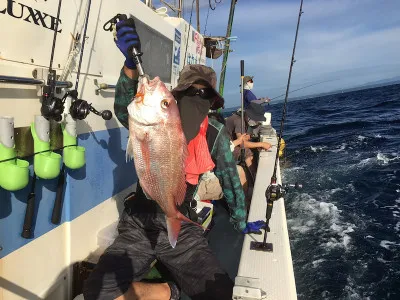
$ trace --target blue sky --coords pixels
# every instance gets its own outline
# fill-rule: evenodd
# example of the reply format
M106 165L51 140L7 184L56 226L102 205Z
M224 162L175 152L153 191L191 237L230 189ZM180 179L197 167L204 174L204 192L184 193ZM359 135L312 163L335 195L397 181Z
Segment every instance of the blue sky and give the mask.
M351 87L382 79L400 76L400 0L303 0L303 14L301 19L294 66L292 75L291 90L326 80L333 80L290 94L294 97ZM232 36L237 36L237 41L232 43L233 51L229 56L225 82L224 95L227 107L239 105L240 59L245 60L245 74L254 76L254 92L257 97L275 97L285 92L298 15L300 0L237 0L232 31ZM229 12L230 0L221 0L214 11L210 10L206 34L218 36L225 35ZM200 0L201 10L200 23L203 34L208 8L209 0ZM185 19L189 20L192 0L184 0L185 10ZM223 56L212 63L219 77ZM195 14L193 14L192 24L196 24ZM209 59L207 65L212 66ZM156 6L158 1L153 1Z

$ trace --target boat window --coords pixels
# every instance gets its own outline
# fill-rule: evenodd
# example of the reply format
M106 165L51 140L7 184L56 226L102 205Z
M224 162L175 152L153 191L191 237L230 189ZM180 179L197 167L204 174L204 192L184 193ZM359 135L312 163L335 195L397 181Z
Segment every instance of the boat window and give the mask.
M135 19L135 23L141 42L141 50L144 54L142 57L143 66L145 73L152 77L159 76L162 81L166 83L171 83L172 61L173 41L158 32L136 18Z

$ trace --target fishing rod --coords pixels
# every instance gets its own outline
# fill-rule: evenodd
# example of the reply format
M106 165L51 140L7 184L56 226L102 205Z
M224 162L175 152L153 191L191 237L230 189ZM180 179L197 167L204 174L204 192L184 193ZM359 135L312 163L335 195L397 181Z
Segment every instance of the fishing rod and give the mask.
M85 111L81 112L81 108L84 106L86 101L82 100L78 100L78 90L81 68L84 50L88 23L91 5L91 0L88 0L88 5L86 14L85 19L84 30L81 45L79 62L78 67L76 80L74 90L68 91L64 97L64 101L68 96L72 98L72 103L70 107L70 112L71 116L75 119L79 118L88 114L89 113ZM51 223L58 225L61 221L62 210L63 202L63 198L62 196L64 188L65 180L65 165L63 161L61 170L58 178L56 194L51 219Z
M88 0L88 6L86 14L84 27L81 45L79 62L78 65L76 81L74 90L67 92L67 96L69 96L73 99L69 111L73 119L77 119L81 120L85 119L90 112L92 112L97 115L102 117L105 120L109 120L112 118L112 114L110 110L106 110L99 112L90 104L86 100L78 99L78 90L80 77L81 73L81 69L85 44L87 37L86 33L87 31L91 5L91 0Z
M244 60L242 60L240 61L241 79L241 121L241 132L242 136L243 136L245 132L244 113L244 91L243 87L244 75ZM242 139L241 146L241 161L244 161L245 159L245 153L244 142Z
M302 8L303 0L301 0L297 24L295 37L292 54L287 84L284 103L279 135L274 167L273 173L271 178L271 182L266 191L265 194L267 202L266 217L266 224L264 234L263 242L259 242L253 241L250 243L250 247L252 250L265 251L269 252L273 251L273 243L266 243L267 237L267 232L270 232L269 223L272 213L274 201L276 201L283 197L286 193L289 187L301 188L302 186L300 184L290 185L285 185L277 184L277 171L279 155L279 151L281 143L283 130L283 126L285 121L286 115L286 109L289 91L291 77L293 65L295 61L294 59L301 16L303 13Z
M52 68L54 56L59 23L61 10L62 0L59 0L56 21L54 32L48 72L47 84L43 86L42 101L41 112L42 116L48 120L54 120L58 122L62 120L62 114L64 110L64 103L65 99L58 99L55 95L56 70L53 70Z
M70 115L74 120L78 119L81 120L85 119L90 112L92 112L100 116L105 120L109 120L113 117L111 111L107 110L100 112L93 108L86 100L78 99L78 90L84 51L86 39L87 39L87 30L90 13L91 5L91 0L88 0L87 9L81 43L80 55L79 60L76 78L75 86L73 90L67 92L63 99L65 100L68 96L71 97L72 101L69 111ZM59 224L61 220L63 201L62 193L63 193L65 181L65 166L64 161L58 179L56 195L52 213L51 222L54 224Z
M52 69L57 36L58 27L61 8L62 0L59 0L56 23L54 32L52 48L47 83L43 88L41 112L42 116L48 120L53 120L59 123L62 119L62 114L64 111L65 102L68 97L72 97L72 104L69 110L70 113L73 118L81 120L85 119L90 112L100 116L105 120L109 120L113 117L111 111L107 110L100 112L98 111L84 100L78 98L78 89L85 43L87 38L86 34L88 25L89 16L91 5L91 0L88 0L88 7L84 27L84 32L81 44L80 55L75 86L74 90L67 91L62 98L55 97L55 93L56 71Z
M62 99L60 99L54 96L55 92L56 82L56 71L52 68L54 57L56 41L61 10L62 0L59 0L57 12L56 22L54 31L52 47L48 72L47 84L43 86L42 105L41 110L41 114L48 120L54 119L52 120L60 121L64 108ZM21 235L23 238L28 239L32 237L32 230L34 217L36 197L35 194L36 181L37 177L33 169L33 177L31 191L28 196L27 201L27 205L24 218L23 229Z

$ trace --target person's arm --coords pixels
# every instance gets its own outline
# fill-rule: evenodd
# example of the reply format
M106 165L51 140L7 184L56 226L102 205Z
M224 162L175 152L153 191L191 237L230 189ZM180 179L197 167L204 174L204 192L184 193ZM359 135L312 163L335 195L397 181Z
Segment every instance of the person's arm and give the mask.
M120 21L116 24L117 34L114 40L117 46L125 57L125 61L118 80L115 91L114 112L118 119L124 127L129 128L127 106L129 105L137 91L138 80L137 82L138 74L136 66L131 54L131 47L136 47L140 53L141 46L139 37L136 31L134 20L130 18L129 19Z
M268 103L271 101L268 97L262 97L264 98L260 98L255 100L250 101L253 103L259 104Z
M128 68L124 66L120 73L120 76L116 85L115 92L114 111L116 116L123 126L128 129L129 128L128 121L128 114L127 107L131 102L137 90L138 80L138 74L137 70L133 70Z
M228 135L223 128L219 133L211 154L214 159L215 165L214 173L218 177L226 200L229 207L231 216L230 221L233 225L235 229L241 232L246 228L246 221L247 215L244 192L241 184L237 170L236 163L230 150L230 140Z
M257 98L252 91L248 90L247 90L245 94L246 99L244 100L248 103L250 103L250 102L259 104L266 103L270 102L270 99L267 97Z
M270 149L272 145L270 143L264 142L252 142L248 140L245 139L244 142L244 147L247 148L251 149L256 148L262 148L266 150ZM237 132L236 135L238 140L241 138L242 134ZM239 144L240 146L240 141Z
M239 136L236 140L232 141L232 143L234 146L234 147L238 146L242 143L243 139L244 141L248 141L250 139L250 135L246 133L247 134L242 134L244 135L239 134Z

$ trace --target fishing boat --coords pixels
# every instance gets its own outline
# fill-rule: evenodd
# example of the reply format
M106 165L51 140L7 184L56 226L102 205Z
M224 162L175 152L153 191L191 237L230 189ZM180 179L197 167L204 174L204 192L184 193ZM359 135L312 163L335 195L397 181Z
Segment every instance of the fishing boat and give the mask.
M116 86L124 58L114 44L112 33L105 25L117 14L129 14L134 16L142 44L142 63L150 77L158 76L171 88L176 86L180 70L187 64L207 64L207 57L217 58L222 54L216 46L222 38L205 37L183 18L168 15L166 8L154 9L150 1L129 0L113 1L63 1L61 7L59 1L4 0L0 4L1 45L0 50L0 300L29 299L73 299L81 294L84 276L97 261L100 255L116 236L116 227L125 199L135 188L137 179L132 162L126 162L125 155L128 132L112 113ZM274 205L266 242L263 235L246 235L240 247L240 258L230 263L237 266L233 299L297 299L285 213L284 198L277 198ZM279 146L276 132L269 121L264 123L260 139L273 145L272 150L259 153L258 168L248 221L265 220L267 207L266 194L276 164L277 185L281 184L278 151ZM213 217L213 204L198 202L198 213L206 206L212 209L202 225L209 228ZM229 245L221 244L221 248L229 252ZM57 105L65 108L62 112L56 111Z

